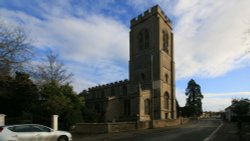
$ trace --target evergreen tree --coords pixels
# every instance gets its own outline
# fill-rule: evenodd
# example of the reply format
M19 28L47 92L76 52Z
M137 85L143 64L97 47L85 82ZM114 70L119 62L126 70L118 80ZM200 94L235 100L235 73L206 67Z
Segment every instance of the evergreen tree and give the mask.
M25 113L26 114L30 114L31 112L31 108L37 100L38 98L38 91L36 85L30 80L29 75L24 73L18 72L17 71L14 78L10 77L9 78L9 79L0 80L0 113L3 113L7 115L9 120L10 119L15 119L15 121L7 121L7 123L13 124L20 123L21 117L23 117Z
M189 116L200 116L202 113L202 101L201 101L203 98L203 94L202 96L200 85L196 83L192 78L188 83L188 85L186 89L186 93L185 91L186 96L188 96L185 108L188 117Z

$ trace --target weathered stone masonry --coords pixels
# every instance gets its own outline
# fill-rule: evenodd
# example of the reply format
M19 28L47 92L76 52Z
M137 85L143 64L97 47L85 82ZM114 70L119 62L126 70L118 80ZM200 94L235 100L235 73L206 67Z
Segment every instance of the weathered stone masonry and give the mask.
M129 72L129 80L126 80L89 88L85 95L86 104L88 108L93 109L99 115L100 121L104 122L115 121L148 121L155 120L176 119L176 108L175 85L174 47L173 42L172 24L169 18L164 13L158 5L156 5L137 17L132 19L130 23L131 24L130 31L130 49Z

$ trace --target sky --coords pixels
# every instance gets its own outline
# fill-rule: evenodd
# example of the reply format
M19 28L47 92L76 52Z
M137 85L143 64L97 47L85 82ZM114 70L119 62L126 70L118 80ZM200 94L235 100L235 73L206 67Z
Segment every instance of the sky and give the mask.
M219 111L224 109L230 105L233 98L250 98L250 7L250 0L242 0L171 0L52 0L0 0L0 21L12 25L18 25L25 29L31 39L36 51L36 58L42 58L48 50L54 51L64 63L68 71L74 74L72 83L74 90L78 93L87 88L98 85L126 79L128 78L129 42L130 20L142 13L154 5L158 4L168 17L172 20L173 24L176 73L176 96L180 105L184 106L186 101L185 90L190 79L194 79L201 87L201 90L204 97L203 101L203 110L208 111Z

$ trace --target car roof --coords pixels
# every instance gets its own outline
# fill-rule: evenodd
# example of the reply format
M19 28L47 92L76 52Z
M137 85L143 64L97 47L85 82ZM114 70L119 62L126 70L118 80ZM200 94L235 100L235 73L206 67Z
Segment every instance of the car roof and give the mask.
M37 124L15 124L11 125L5 125L0 127L8 127L17 126L30 125L38 125L43 126L45 125Z

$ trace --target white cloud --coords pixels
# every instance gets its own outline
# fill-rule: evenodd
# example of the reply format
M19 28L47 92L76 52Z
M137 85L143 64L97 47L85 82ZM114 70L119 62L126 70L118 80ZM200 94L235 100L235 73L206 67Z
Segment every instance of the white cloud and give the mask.
M207 98L222 97L237 98L241 98L250 97L250 92L230 92L228 93L208 93L204 94Z
M226 107L230 106L231 104L231 100L233 99L229 98L205 98L202 100L203 104L203 111L224 111Z
M177 79L196 76L205 77L216 77L238 68L246 66L244 63L249 62L249 57L243 57L249 48L248 46L242 44L243 33L249 28L249 25L244 22L250 13L250 9L248 7L249 1L244 0L239 2L230 0L231 1L225 0L217 2L192 0L190 3L186 1L179 1L176 7L175 14L179 19L175 29L175 37L176 61Z
M248 37L248 44L242 44L244 35L243 34L246 30L250 28L250 24L246 22L250 20L250 10L248 7L250 3L248 0L237 1L231 0L222 0L218 1L204 0L203 1L197 0L184 0L170 1L158 0L153 1L133 0L134 1L129 1L130 5L134 7L140 12L158 3L168 16L173 17L174 23L175 46L176 78L178 79L194 77L195 76L208 78L220 76L230 71L240 68L248 66L250 61L250 57L245 54L250 49Z
M31 36L35 41L35 46L41 49L46 49L49 47L56 51L64 61L70 72L74 73L74 80L73 84L78 92L87 87L92 86L97 83L102 83L119 80L127 78L127 70L126 66L128 59L129 36L129 31L127 27L121 23L112 19L98 15L90 15L86 18L76 18L72 16L67 16L63 18L60 18L56 16L48 15L44 21L22 12L11 11L4 9L0 9L0 12L6 21L14 23L21 20L25 29L29 31ZM77 63L78 67L71 64ZM89 68L82 68L87 67Z
M42 48L52 47L66 62L75 63L81 67L76 69L76 66L65 63L74 74L76 83L80 83L81 80L85 80L88 86L94 84L107 82L122 79L127 76L127 69L126 67L128 59L129 39L129 29L125 24L106 16L97 9L105 9L110 12L114 12L114 17L116 17L117 8L113 11L111 6L116 1L105 1L105 7L98 2L96 5L97 10L87 11L86 8L90 2L81 9L81 5L74 5L73 7L69 1L57 1L53 4L47 4L39 1L39 7L37 11L42 17L41 19L23 12L4 9L0 9L0 16L4 19L14 22L21 21L26 29L30 31L31 36L35 39L35 46ZM167 15L171 15L174 19L175 48L177 79L192 77L196 76L205 77L214 77L222 75L235 69L249 65L250 56L245 54L249 49L249 45L242 44L243 33L249 28L249 23L247 23L250 13L248 6L250 4L248 0L234 1L236 0L226 0L214 1L206 0L202 1L194 0L180 0L176 1L164 0L153 1L135 0L130 0L126 3L138 11L142 12L153 5L158 4L165 10ZM95 80L100 77L99 81Z

